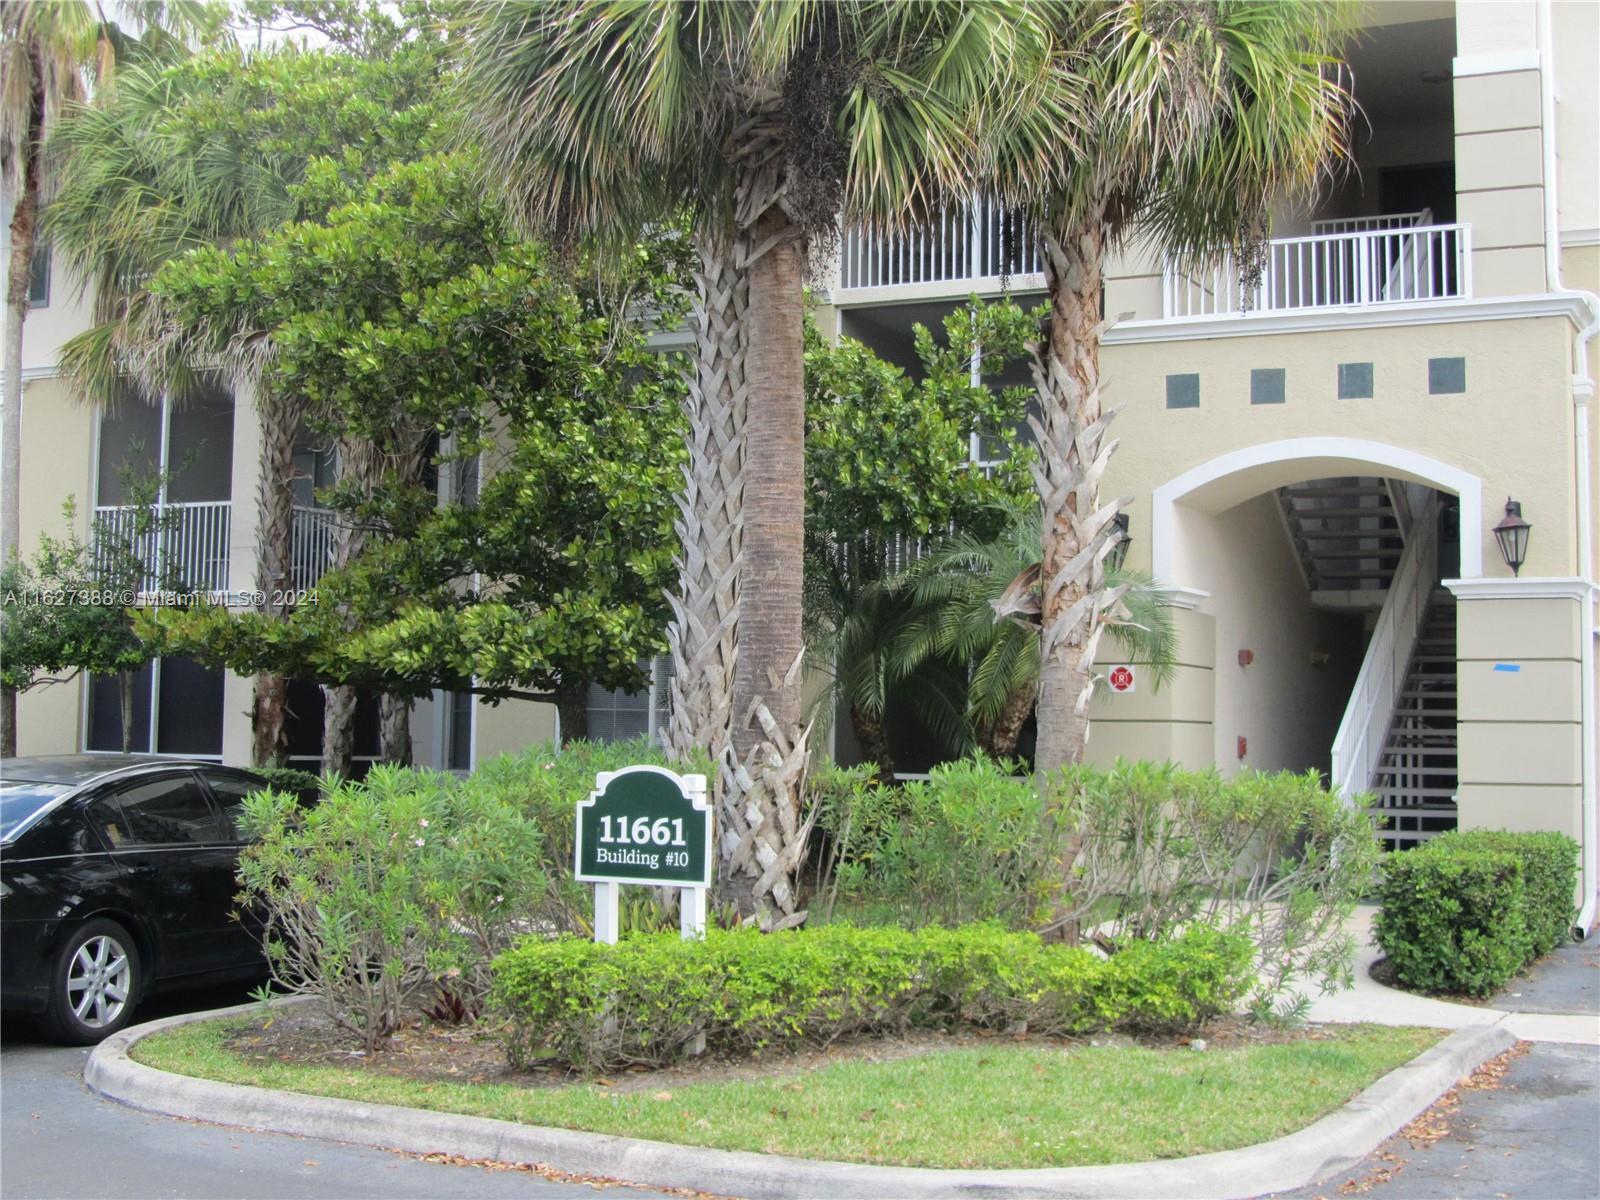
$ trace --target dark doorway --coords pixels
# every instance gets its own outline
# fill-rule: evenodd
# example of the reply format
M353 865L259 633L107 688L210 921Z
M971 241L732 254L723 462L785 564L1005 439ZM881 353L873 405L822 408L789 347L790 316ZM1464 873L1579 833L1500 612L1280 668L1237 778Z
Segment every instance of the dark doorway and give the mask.
M1379 175L1381 212L1387 214L1416 212L1427 208L1432 211L1434 224L1450 224L1456 221L1455 169L1453 160L1426 164L1380 168Z

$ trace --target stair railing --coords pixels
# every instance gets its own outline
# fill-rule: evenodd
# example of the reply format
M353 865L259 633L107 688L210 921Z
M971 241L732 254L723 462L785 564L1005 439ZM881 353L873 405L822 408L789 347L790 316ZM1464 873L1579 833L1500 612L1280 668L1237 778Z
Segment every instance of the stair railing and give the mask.
M1347 797L1370 788L1382 759L1387 734L1435 584L1437 571L1437 499L1435 495L1413 512L1412 534L1400 558L1332 748L1332 790Z

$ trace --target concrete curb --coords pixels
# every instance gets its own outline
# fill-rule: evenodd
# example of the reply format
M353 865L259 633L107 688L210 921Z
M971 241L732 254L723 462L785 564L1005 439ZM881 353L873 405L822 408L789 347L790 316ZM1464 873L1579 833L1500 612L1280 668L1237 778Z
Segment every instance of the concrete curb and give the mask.
M173 1116L414 1153L444 1152L471 1158L543 1163L558 1170L659 1186L685 1187L756 1200L815 1197L939 1200L958 1197L1243 1198L1304 1186L1349 1168L1483 1062L1516 1044L1514 1036L1489 1023L1461 1029L1367 1088L1344 1106L1301 1131L1256 1146L1180 1159L1128 1165L992 1171L883 1167L701 1148L277 1091L175 1075L133 1062L128 1050L145 1036L191 1022L260 1010L250 1005L169 1018L129 1028L101 1043L90 1055L83 1075L91 1090L137 1109Z

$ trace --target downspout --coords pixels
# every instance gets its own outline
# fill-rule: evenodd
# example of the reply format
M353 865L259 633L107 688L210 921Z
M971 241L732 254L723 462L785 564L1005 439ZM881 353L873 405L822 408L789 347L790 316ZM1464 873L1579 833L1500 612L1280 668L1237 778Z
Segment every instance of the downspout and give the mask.
M1592 546L1590 409L1595 387L1588 370L1588 346L1600 330L1600 298L1591 292L1567 289L1562 285L1558 220L1555 81L1552 0L1540 0L1539 21L1546 271L1550 292L1571 297L1585 306L1592 318L1573 338L1574 371L1571 380L1574 402L1576 516L1579 574L1588 587L1582 600L1580 667L1582 802L1582 874L1583 900L1575 925L1586 937L1596 922L1596 892L1600 885L1600 849L1597 845L1597 807L1596 768L1596 596Z

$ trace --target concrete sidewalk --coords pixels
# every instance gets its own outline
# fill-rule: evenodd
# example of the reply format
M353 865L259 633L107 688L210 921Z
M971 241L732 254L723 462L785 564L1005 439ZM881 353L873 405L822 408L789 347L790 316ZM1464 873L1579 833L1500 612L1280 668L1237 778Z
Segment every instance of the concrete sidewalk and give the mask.
M1390 1025L1413 1025L1452 1029L1487 1023L1499 1024L1519 1040L1600 1046L1600 938L1559 948L1533 969L1483 1005L1447 1001L1391 989L1371 979L1370 968L1382 955L1372 938L1372 923L1377 910L1372 906L1361 906L1348 924L1357 944L1354 987L1342 993L1314 998L1306 1019L1316 1022L1367 1022Z

